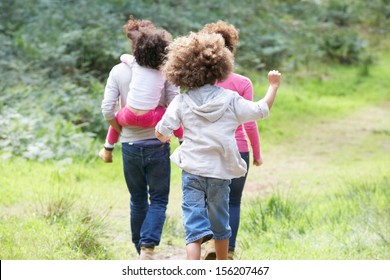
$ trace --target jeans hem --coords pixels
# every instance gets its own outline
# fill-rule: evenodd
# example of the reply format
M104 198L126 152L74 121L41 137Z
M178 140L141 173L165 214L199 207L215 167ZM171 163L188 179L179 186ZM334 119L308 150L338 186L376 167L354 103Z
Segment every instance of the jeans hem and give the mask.
M158 244L148 243L142 243L141 242L140 247L149 248L155 248L153 247L158 246Z
M212 237L216 240L225 240L230 238L231 237L231 233L227 234L223 236L220 236L218 237L214 235L214 237Z
M213 238L213 233L211 231L207 231L207 232L202 233L198 235L195 237L189 238L191 239L186 240L186 245L189 245L187 244L192 243L202 238L206 237L208 237L201 242L203 243Z

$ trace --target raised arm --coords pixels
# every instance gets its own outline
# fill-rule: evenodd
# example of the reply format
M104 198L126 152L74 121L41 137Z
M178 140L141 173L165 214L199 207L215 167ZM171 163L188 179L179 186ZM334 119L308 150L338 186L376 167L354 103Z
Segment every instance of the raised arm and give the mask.
M276 70L273 70L268 73L268 75L269 87L265 96L264 99L270 110L275 100L275 99L277 91L281 81L281 74L280 72Z

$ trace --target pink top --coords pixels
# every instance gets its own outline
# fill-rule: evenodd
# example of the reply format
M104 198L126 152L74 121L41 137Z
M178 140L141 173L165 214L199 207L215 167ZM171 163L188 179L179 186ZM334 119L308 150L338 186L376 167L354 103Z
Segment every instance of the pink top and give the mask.
M249 139L252 148L254 160L261 160L260 144L260 140L257 123L255 122L249 122L238 126L235 135L238 148L240 152L249 152L249 148L246 136L247 135ZM238 92L240 96L248 100L253 101L254 96L252 83L249 78L235 73L231 73L226 80L221 82L217 82L215 85Z

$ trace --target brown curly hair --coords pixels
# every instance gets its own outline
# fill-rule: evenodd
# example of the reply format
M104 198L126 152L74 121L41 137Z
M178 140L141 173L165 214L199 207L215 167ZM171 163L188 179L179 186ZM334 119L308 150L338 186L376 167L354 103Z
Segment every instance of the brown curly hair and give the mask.
M149 20L138 20L136 19L132 16L130 16L128 21L127 22L123 27L123 30L124 32L130 40L134 40L134 39L139 31L143 29L152 29L156 28L154 24Z
M187 36L183 36L176 39L169 45L168 50L167 60L162 69L168 81L178 86L189 88L193 88L200 87L207 84L213 84L217 81L224 80L233 69L233 55L225 46L225 42L220 34L195 33L191 33Z
M127 23L123 26L123 30L124 32L131 41L132 45L132 52L134 52L137 39L138 39L141 34L141 31L151 30L156 28L154 24L149 20L139 20L135 19L131 14Z
M216 33L221 34L225 41L225 46L234 54L236 50L236 46L238 42L239 38L239 30L234 27L234 26L223 21L219 20L218 22L206 24L200 31L200 32L211 33Z

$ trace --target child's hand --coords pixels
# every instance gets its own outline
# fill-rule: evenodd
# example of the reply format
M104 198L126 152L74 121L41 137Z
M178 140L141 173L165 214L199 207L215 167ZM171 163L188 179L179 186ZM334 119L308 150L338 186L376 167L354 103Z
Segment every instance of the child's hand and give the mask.
M155 133L156 138L162 142L164 143L169 142L170 142L170 138L172 137L168 136L165 136L156 130Z
M269 87L265 96L264 99L267 104L269 109L271 109L272 106L276 96L281 79L281 75L278 70L273 70L268 73L268 75Z
M121 62L126 64L131 65L135 60L134 56L133 56L129 54L122 54L120 58Z
M253 160L253 165L257 166L261 166L263 163L264 162L260 159L261 160Z
M281 79L281 74L280 72L276 70L273 70L268 73L268 79L270 86L277 87L275 88L279 87Z

